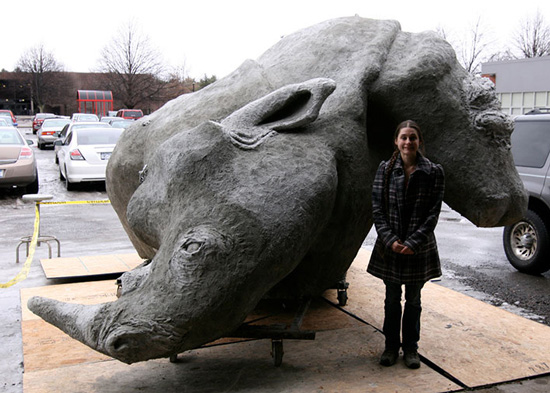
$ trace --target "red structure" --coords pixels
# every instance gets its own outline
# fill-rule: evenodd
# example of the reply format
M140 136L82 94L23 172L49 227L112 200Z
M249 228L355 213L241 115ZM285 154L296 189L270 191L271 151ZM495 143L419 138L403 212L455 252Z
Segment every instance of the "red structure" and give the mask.
M93 113L101 117L107 115L109 111L113 111L113 96L111 91L82 90L78 90L77 95L78 113Z

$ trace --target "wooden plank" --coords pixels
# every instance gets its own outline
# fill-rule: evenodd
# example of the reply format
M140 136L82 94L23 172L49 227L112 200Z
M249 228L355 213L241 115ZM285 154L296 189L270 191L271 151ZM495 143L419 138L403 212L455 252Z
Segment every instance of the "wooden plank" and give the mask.
M22 315L22 321L37 319L41 319L27 309L27 300L33 296L41 296L58 300L69 303L92 304L97 304L116 300L116 293L117 289L116 280L105 280L101 281L65 284L59 285L50 285L41 287L29 288L22 288L20 291Z
M116 300L116 280L107 280L90 283L78 283L21 289L22 329L25 372L49 369L86 362L94 362L107 360L111 358L97 352L73 339L57 328L47 323L31 312L27 307L27 300L33 296L42 296L70 303L95 304Z
M115 300L116 287L114 281L81 283L21 290L25 365L25 391L63 391L63 382L72 383L75 375L82 375L83 391L101 391L101 381L108 381L109 386L120 385L119 391L132 391L133 380L162 382L148 391L170 390L163 383L193 387L205 369L220 376L221 387L235 382L230 377L241 376L250 383L259 383L255 372L257 363L269 366L260 375L270 381L268 376L279 369L273 367L268 356L257 354L258 346L266 346L266 340L259 340L263 344L241 342L186 352L183 359L199 362L195 366L174 372L169 363L159 360L128 366L116 361L102 359L100 354L81 354L86 348L74 350L76 354L64 357L73 350L63 341L72 340L56 329L40 328L39 323L47 324L28 312L25 307L27 298L37 294L62 300L89 304ZM547 373L550 362L550 327L523 318L429 282L423 292L422 338L420 344L420 353L432 362L470 387L490 384ZM314 342L285 340L285 355L282 368L288 363L293 371L291 381L304 390L324 387L329 390L354 391L369 391L370 387L377 391L445 391L457 388L425 365L414 372L404 369L402 362L389 369L378 366L378 358L383 348L383 335L372 327L364 325L319 301L314 301L304 319L302 329L321 331ZM348 305L344 308L378 329L382 327L384 287L382 282L365 272L370 253L362 249L348 273L347 279L350 283ZM251 313L250 318L267 317L258 323L291 323L293 313L280 314L270 304ZM203 376L208 382L194 391L216 391L210 377ZM268 383L264 391L276 391L281 388L280 384ZM336 291L330 290L325 296L336 303ZM340 362L326 358L326 354L334 354ZM295 350L302 356L291 361ZM55 387L50 390L46 385L51 383ZM315 376L313 383L309 378L310 374ZM54 353L61 353L62 357L56 357ZM359 380L361 387L354 385Z
M47 278L61 278L78 277L122 273L131 270L142 263L143 259L139 257L137 253L130 253L126 254L97 255L93 256L71 257L44 259L40 260L42 267Z
M361 324L353 328L330 330L319 333L315 341L285 340L282 367L274 367L270 354L270 340L249 341L189 351L180 356L178 363L170 363L165 358L128 365L113 360L24 373L24 393L56 393L62 391L93 393L98 392L171 392L177 390L199 393L229 391L242 391L264 393L286 392L295 393L323 391L330 392L421 392L426 393L459 390L459 387L427 367L412 371L406 368L402 361L389 369L378 364L379 353L378 349L382 344L383 336L368 325Z
M291 373L280 379L280 369L272 365L269 340L243 341L188 351L180 356L185 362L174 365L163 359L127 365L104 356L73 340L58 329L35 317L26 307L27 300L36 294L64 301L91 304L114 300L116 287L111 280L105 281L57 285L21 290L23 317L22 326L25 370L24 392L56 392L60 391L103 392L106 386L113 392L147 391L151 392L172 391L174 386L184 386L191 391L201 392L222 391L227 387L244 381L267 392L290 391L314 391L321 385L326 390L394 392L420 391L427 392L449 391L459 388L427 367L412 375L401 363L391 370L378 365L379 350L383 336L370 326L363 324L320 299L313 299L303 321L302 328L319 331L315 342L284 340L285 355L282 368ZM282 323L291 325L297 305L288 303L284 305L268 301L262 302L248 318L259 324Z
M422 328L419 353L468 386L473 387L530 377L550 372L550 327L524 318L433 283L427 283L422 293ZM348 272L347 279L350 284L347 310L381 330L383 323L384 286L381 280L375 278L366 272L370 252L362 249ZM335 294L329 293L327 297L336 302Z

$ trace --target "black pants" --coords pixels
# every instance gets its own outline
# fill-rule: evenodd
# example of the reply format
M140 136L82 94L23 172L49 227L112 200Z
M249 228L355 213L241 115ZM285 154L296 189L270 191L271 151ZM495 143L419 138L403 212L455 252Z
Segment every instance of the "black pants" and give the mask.
M386 289L385 307L384 305L385 315L383 329L385 337L385 349L397 350L402 346L403 350L417 350L420 336L421 294L421 290L424 284L405 285L405 305L403 313L401 304L402 294L402 285L385 281ZM401 330L403 339L401 346Z

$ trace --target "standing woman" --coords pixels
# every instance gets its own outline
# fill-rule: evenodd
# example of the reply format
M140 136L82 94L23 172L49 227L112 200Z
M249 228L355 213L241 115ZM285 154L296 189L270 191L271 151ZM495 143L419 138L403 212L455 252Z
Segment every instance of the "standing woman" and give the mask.
M421 290L425 282L441 275L440 262L434 232L438 219L444 193L444 172L441 166L433 163L421 154L424 143L419 125L410 119L398 125L394 136L395 150L390 160L380 164L373 185L373 217L376 230L378 235L367 271L384 281L386 290L384 307L385 315L383 329L385 337L385 350L380 359L380 364L390 366L396 363L401 346L403 348L405 365L410 368L419 368L418 343L420 336ZM403 284L405 288L405 305L403 313L401 303Z

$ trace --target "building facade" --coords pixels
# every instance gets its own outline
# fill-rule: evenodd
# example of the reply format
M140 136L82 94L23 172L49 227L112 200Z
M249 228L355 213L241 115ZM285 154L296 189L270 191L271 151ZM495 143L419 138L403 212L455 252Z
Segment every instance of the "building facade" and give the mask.
M105 88L109 84L102 73L90 73L56 72L49 76L48 85L44 87L44 93L42 109L38 107L36 98L37 92L29 81L29 77L26 73L0 71L0 109L9 109L16 115L32 115L41 111L62 115L69 115L83 109L79 91L99 91L112 90L112 106L114 110L126 108L122 99L122 94L113 89ZM149 114L158 109L168 101L180 95L194 91L195 85L191 80L185 83L170 82L166 85L161 94L157 94L154 98L148 97L139 102L137 108L141 109L144 114ZM84 110L91 112L91 106L84 106Z
M487 77L493 81L497 95L501 102L503 111L508 114L513 115L520 115L536 108L550 108L550 56L530 58L515 60L483 63L481 68L482 72L482 76Z

